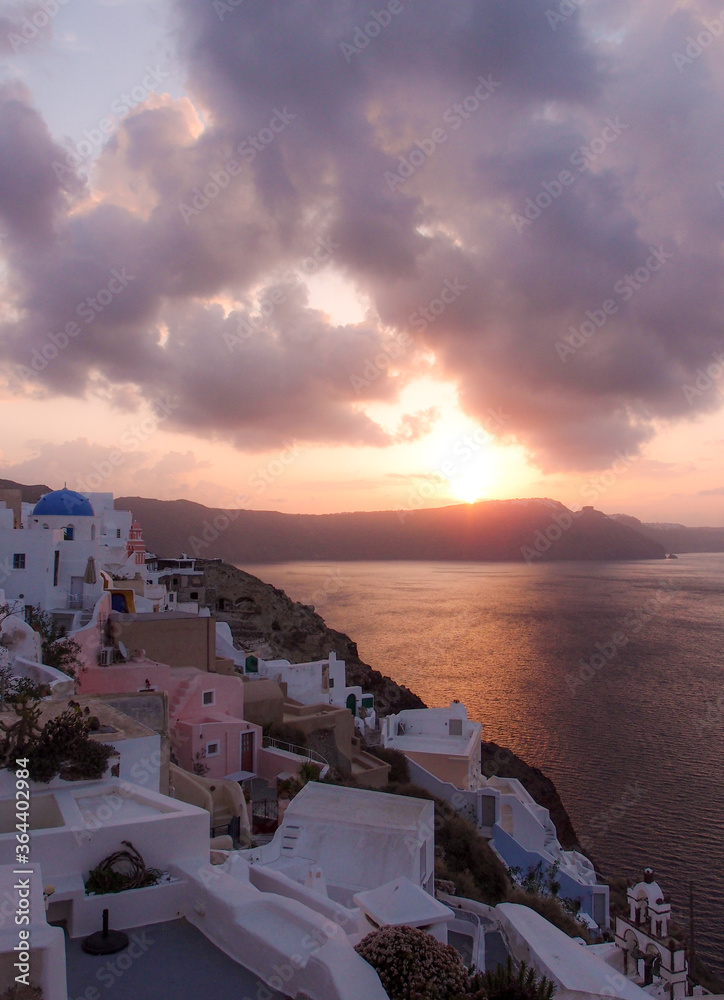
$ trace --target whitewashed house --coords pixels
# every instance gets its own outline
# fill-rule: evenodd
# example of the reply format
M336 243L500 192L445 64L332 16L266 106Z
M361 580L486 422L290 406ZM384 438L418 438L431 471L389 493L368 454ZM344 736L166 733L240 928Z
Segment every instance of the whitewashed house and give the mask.
M303 884L319 883L331 899L347 907L351 907L355 893L378 888L403 876L430 895L434 894L434 802L428 800L313 782L309 782L291 802L285 812L282 823L269 844L242 853L252 864L280 872Z
M605 929L609 924L609 886L598 884L592 863L580 852L563 850L548 810L538 804L517 779L482 775L480 765L482 725L468 719L465 706L454 700L448 707L405 711L382 720L382 736L385 747L400 750L408 759L412 782L451 803L453 807L475 823L507 866L527 871L541 865L544 870L558 865L556 879L560 885L560 896L581 901L581 913L590 924Z
M346 676L346 665L344 660L338 659L333 650L326 659L293 664L288 659L263 660L254 658L250 671L247 659L246 670L272 680L281 685L285 685L288 698L305 705L327 704L348 708L357 719L363 720L366 728L375 728L374 695L364 692L360 686L348 686Z

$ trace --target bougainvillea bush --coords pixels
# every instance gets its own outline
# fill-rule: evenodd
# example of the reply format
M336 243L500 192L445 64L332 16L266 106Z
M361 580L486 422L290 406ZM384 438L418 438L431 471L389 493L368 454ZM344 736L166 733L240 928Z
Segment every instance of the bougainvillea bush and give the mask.
M391 1000L447 1000L455 996L466 995L468 984L468 972L459 955L452 946L442 944L426 932L411 927L385 927L367 936L356 946L356 950L377 972L383 985Z

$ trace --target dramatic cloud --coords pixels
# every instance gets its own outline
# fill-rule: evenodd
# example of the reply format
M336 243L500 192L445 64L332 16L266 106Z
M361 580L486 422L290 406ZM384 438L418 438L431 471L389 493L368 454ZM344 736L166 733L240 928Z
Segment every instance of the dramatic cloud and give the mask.
M635 452L661 425L719 408L724 377L723 299L724 169L722 165L724 38L714 34L703 48L695 39L721 12L705 0L681 7L673 0L589 0L573 12L548 0L393 0L371 15L369 3L266 0L214 4L177 0L174 8L180 57L188 72L189 102L155 97L126 116L98 163L88 189L51 139L26 93L5 92L0 111L0 211L7 229L10 303L0 333L14 391L81 395L108 386L134 387L150 399L178 399L168 426L229 440L242 448L267 448L290 440L378 445L414 439L430 429L433 411L405 416L398 431L388 434L364 412L372 401L392 402L431 351L442 377L456 381L464 408L486 426L491 409L499 415L494 433L526 444L544 469L608 467L618 449ZM364 323L339 327L308 303L304 277L327 268L342 276L374 305Z

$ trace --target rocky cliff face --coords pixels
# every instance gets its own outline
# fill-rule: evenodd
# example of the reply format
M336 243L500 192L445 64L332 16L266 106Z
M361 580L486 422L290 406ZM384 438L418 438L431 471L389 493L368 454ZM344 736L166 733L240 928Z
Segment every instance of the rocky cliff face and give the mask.
M214 611L218 618L229 623L236 645L247 651L253 651L265 658L285 658L293 662L303 662L326 658L331 650L346 662L348 682L374 693L377 706L386 715L406 709L425 707L423 701L405 687L397 684L360 659L356 643L345 634L329 628L321 617L309 606L291 600L284 591L265 583L252 575L225 563L208 561L203 563L207 605L216 607L220 599L230 604L234 610Z

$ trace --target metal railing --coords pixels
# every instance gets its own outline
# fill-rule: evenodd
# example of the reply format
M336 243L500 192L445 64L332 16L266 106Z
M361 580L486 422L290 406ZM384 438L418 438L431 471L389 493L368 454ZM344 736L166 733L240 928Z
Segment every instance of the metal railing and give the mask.
M269 737L263 737L262 744L263 748L272 748L281 750L302 757L308 761L319 764L323 767L329 767L329 762L321 755L315 751L289 743Z

